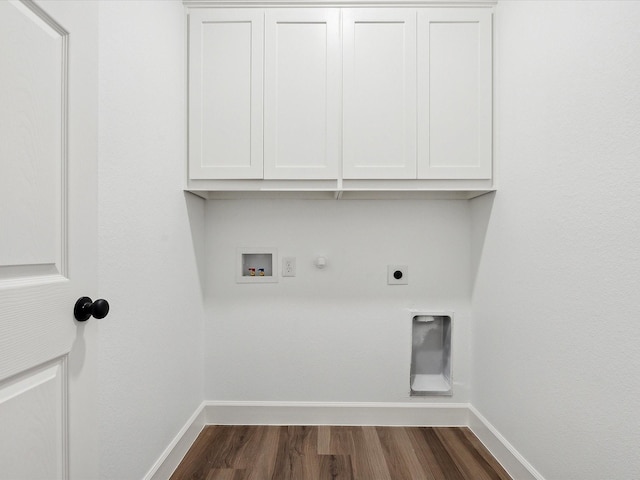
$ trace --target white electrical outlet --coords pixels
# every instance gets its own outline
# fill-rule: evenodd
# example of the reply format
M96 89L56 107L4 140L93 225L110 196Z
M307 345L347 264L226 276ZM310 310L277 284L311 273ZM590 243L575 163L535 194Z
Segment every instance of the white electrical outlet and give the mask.
M388 285L408 285L408 266L404 265L388 265Z
M282 272L282 277L296 277L296 257L283 257Z

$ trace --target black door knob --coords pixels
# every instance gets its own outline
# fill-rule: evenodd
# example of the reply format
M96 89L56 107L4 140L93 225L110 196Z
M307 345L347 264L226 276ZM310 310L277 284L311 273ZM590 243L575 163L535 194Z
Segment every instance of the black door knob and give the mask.
M103 299L99 299L94 302L88 297L82 297L77 300L74 309L74 316L78 322L82 322L86 321L92 316L97 319L102 319L109 313L109 303Z

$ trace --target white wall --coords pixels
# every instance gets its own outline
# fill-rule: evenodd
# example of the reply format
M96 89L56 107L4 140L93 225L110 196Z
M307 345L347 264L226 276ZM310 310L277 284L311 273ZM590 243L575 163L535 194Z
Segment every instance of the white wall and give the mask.
M473 404L546 479L640 479L639 435L640 413L640 188L640 2L500 2L496 12L497 117L496 152L500 173L498 194L472 201L472 210L476 277L473 298Z
M469 207L467 201L368 201L233 200L206 202L207 276L207 318L205 324L205 397L209 400L237 400L376 402L408 402L411 335L410 308L454 312L453 366L455 383L453 397L429 398L424 401L464 402L469 400L469 297L470 230ZM235 283L237 247L277 247L279 256L294 256L297 260L297 277L280 279L278 284L247 285ZM387 286L387 264L405 264L409 266L409 286ZM318 254L326 255L329 263L324 270L317 270L312 262Z
M182 186L185 145L184 12L180 1L146 2L100 2L100 156L99 161L100 293L111 302L111 313L101 322L100 389L101 479L141 479L202 401L202 303L195 251L202 233L204 209L203 202L192 197L185 199Z

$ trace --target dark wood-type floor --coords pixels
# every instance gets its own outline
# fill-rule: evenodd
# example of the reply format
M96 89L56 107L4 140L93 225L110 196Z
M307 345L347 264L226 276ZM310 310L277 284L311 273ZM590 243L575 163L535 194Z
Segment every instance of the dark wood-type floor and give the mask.
M170 479L172 480L197 479L206 480L322 480L326 479L395 480L505 480L511 478L468 428L387 427L283 426L206 426Z

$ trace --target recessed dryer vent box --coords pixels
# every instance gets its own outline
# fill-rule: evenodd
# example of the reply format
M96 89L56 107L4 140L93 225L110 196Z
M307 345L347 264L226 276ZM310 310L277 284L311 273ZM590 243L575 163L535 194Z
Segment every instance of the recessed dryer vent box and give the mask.
M420 313L413 312L411 317L412 325L412 349L410 373L410 396L441 395L452 395L451 357L452 319L451 315Z
M236 283L273 283L278 282L277 267L277 250L274 248L238 248L237 253L237 262Z

